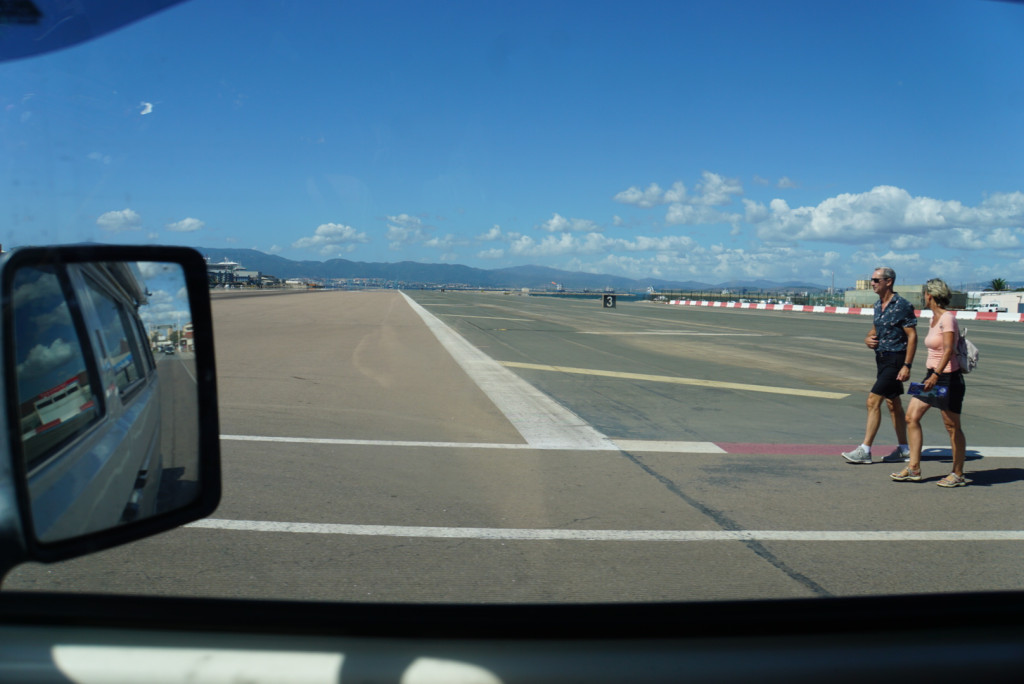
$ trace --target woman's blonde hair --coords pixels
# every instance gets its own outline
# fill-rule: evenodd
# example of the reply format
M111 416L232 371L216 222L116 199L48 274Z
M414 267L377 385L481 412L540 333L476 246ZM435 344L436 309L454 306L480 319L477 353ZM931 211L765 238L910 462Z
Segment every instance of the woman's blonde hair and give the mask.
M925 288L925 292L930 295L933 299L940 307L944 308L948 307L952 296L952 292L946 283L942 280L938 278L934 278L927 281Z

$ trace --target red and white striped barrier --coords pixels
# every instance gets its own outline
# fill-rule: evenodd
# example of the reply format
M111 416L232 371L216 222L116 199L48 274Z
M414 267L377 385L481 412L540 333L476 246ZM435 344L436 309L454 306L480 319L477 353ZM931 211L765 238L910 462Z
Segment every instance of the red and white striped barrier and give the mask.
M685 306L699 306L729 308L818 313L863 315L873 316L873 307L852 307L838 306L775 304L685 300L671 300L667 304ZM959 310L954 312L958 320L982 320L1006 322L1024 322L1024 314L1012 313L1002 313ZM916 310L916 316L928 318L932 315L930 310Z

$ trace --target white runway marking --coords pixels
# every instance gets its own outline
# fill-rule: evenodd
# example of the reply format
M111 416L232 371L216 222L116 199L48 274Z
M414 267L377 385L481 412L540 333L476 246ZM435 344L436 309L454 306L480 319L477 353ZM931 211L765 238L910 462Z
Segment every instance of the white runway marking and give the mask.
M713 442L611 439L598 444L584 445L565 443L553 446L540 447L527 443L430 442L424 441L294 437L221 434L220 440L232 441L340 446L400 447L438 449L515 450L584 451L606 452L613 451L694 454L716 454L741 453L746 456L756 452L757 446L748 446L741 452L737 451L734 444L732 452ZM1024 458L1024 447L998 447L968 446L968 462L977 458ZM834 453L805 453L804 445L772 445L771 456L805 456L814 458L833 457ZM925 460L941 457L951 458L950 448L941 446L924 446L923 450ZM786 446L794 447L792 453L786 453ZM843 445L835 445L834 449L841 449Z
M221 435L221 440L260 442L346 446L367 446L463 449L532 450L539 448L527 443L486 443L464 442L433 442L386 440L347 439L257 436L241 435ZM598 450L605 451L617 451L610 443L607 448L582 447L577 450L592 451ZM578 449L568 445L563 445L556 447L545 447L546 450Z
M256 441L280 444L315 444L329 446L377 446L423 448L476 448L480 450L567 452L618 452L662 454L736 454L747 456L760 453L757 445L743 444L742 451L738 451L735 444L727 444L728 449L712 441L668 441L653 439L609 439L605 442L587 445L564 443L552 446L538 446L534 444L478 441L417 441L393 439L343 439L328 437L280 437L246 434L223 434L219 437L225 441ZM968 463L977 459L1024 459L1024 446L974 446L968 445ZM833 457L842 444L828 447L830 451L807 453L805 444L773 444L765 456L806 457L816 459ZM937 458L951 458L949 446L924 446L925 461ZM786 452L786 446L794 447L792 452Z
M526 443L431 442L411 441L324 438L280 437L221 434L221 440L294 444L307 444L341 446L363 446L498 450L536 450L540 447ZM582 445L567 443L554 446L542 447L546 451L590 451L613 452L619 451L677 453L706 453L725 454L724 450L710 442L682 442L623 440L609 440L600 444Z
M401 293L409 305L419 316L456 361L520 433L528 444L535 448L615 450L608 439L572 412L490 358L405 294Z
M846 542L863 541L871 542L1006 541L1024 541L1024 531L1008 530L919 531L911 530L851 531L763 530L592 530L493 528L363 525L212 519L208 518L188 524L188 528L241 531L336 535L345 536L384 536L414 538L499 540L508 541L685 542L713 541L820 542Z

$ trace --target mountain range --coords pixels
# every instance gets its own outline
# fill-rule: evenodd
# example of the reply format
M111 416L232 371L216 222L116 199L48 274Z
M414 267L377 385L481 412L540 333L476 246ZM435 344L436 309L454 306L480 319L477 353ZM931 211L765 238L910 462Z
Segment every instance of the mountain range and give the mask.
M698 281L672 281L653 278L633 279L615 275L565 271L541 266L523 266L495 269L482 269L454 264L430 264L408 261L390 263L374 262L356 262L338 258L325 261L296 261L250 249L233 249L196 247L212 264L226 260L236 262L246 268L283 279L302 278L325 280L344 278L373 278L410 283L442 285L466 285L475 287L548 289L554 282L569 290L601 290L608 288L618 291L645 290L649 287L659 290L712 290L731 289L817 291L825 289L822 285L803 282L780 283L763 280L737 280L714 284Z

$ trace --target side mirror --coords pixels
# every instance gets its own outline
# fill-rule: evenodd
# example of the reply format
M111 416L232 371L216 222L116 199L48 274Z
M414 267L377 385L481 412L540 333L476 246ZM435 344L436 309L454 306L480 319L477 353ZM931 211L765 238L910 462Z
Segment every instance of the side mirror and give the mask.
M56 561L119 545L207 516L215 510L220 498L219 438L211 313L205 260L193 249L85 245L21 249L4 256L0 266L0 375L3 379L1 440L5 453L0 461L0 576L24 560Z

